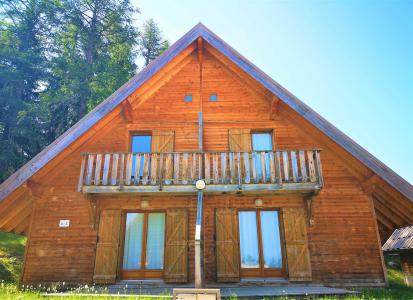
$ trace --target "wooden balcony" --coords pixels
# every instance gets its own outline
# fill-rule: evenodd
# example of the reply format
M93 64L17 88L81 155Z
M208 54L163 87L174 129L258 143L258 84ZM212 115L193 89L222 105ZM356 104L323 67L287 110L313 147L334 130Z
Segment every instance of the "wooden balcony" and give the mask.
M309 193L317 191L322 188L323 184L320 150L304 150L288 150L253 152L184 152L162 153L83 153L78 189L80 192L87 193L196 193L195 181L202 179L206 182L205 193L228 193L232 192L243 193L253 192L264 193L279 193L292 192Z

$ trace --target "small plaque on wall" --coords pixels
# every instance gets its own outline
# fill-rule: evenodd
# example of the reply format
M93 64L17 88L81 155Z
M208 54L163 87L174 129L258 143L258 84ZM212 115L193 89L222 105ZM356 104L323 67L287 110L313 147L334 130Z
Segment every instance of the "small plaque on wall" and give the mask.
M59 223L59 227L61 227L66 228L70 226L70 220L60 220Z

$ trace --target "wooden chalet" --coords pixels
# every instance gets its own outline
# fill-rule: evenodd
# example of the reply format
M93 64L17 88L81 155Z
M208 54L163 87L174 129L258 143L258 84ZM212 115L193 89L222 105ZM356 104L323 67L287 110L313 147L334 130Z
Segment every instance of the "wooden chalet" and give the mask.
M0 230L23 234L28 237L21 281L25 284L42 282L107 283L130 279L160 279L173 284L193 283L197 285L244 282L254 278L276 278L285 283L303 282L347 286L386 286L386 275L381 246L394 229L413 223L413 187L407 182L270 78L203 25L198 24L155 60L44 150L0 185Z

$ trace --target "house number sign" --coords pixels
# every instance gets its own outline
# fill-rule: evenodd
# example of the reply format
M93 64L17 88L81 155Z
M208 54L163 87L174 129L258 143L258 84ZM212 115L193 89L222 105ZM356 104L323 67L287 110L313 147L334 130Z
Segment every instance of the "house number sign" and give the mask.
M66 228L70 226L70 220L60 220L59 223L59 227Z

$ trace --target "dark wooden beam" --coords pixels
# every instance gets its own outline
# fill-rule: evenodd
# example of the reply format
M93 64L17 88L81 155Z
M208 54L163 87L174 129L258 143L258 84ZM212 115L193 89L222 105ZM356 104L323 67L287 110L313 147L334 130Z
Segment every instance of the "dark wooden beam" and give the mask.
M41 198L44 192L44 186L41 184L31 179L29 179L25 184L24 186L28 189L31 196L37 198Z
M198 58L200 64L202 65L203 61L203 39L200 37L198 37L197 42Z
M277 116L279 111L280 101L276 96L273 96L272 98L270 110L270 119L273 120L274 120L276 116Z
M370 195L373 193L376 186L380 179L376 174L373 174L373 175L365 180L361 183L361 186L364 192Z
M389 208L378 201L377 198L373 197L373 201L375 209L378 210L390 220L394 223L399 227L401 227L406 224L402 218L389 209Z
M134 118L133 117L133 109L131 104L127 98L126 100L122 102L122 114L125 120L129 122L133 122Z
M402 220L403 219L406 224L413 224L413 215L409 214L409 213L402 209L392 201L389 201L389 198L385 198L379 193L378 192L378 188L373 195L374 199L379 202L386 207L395 214L399 216Z

